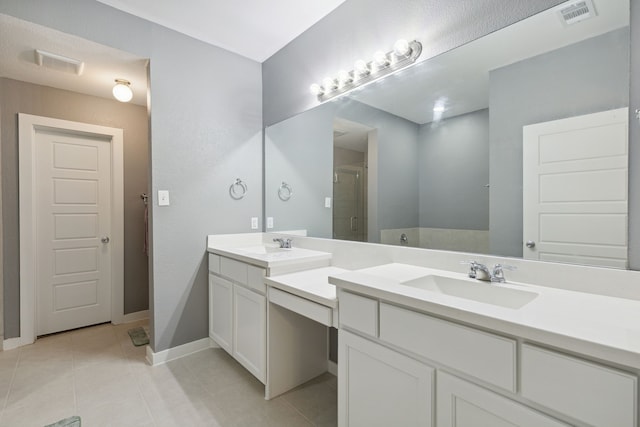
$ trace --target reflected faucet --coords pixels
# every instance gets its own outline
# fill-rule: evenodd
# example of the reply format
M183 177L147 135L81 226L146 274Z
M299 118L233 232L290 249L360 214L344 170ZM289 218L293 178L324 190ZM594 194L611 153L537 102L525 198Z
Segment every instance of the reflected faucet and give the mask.
M280 248L291 248L292 246L292 239L288 238L274 238L273 240L274 242L278 242Z

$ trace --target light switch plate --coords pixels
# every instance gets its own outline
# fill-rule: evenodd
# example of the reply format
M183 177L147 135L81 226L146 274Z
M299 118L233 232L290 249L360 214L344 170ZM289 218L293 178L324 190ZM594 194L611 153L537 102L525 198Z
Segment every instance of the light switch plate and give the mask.
M325 208L331 208L331 197L325 197L325 202L324 204Z
M159 190L158 193L158 206L168 206L170 205L169 192L168 190Z
M251 220L251 228L254 229L258 229L258 217L252 217Z
M266 225L267 229L273 229L274 225L273 217L267 217L267 223Z

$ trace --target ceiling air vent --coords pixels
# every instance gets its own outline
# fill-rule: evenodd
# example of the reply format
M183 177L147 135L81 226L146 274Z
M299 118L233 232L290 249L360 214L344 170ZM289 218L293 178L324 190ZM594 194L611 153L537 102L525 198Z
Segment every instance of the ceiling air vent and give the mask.
M72 74L81 75L84 68L84 62L79 60L67 57L53 53L38 49L35 49L35 61L38 66L44 67Z
M591 0L581 0L570 3L570 4L559 9L559 13L563 23L569 25L577 23L596 16L597 14Z

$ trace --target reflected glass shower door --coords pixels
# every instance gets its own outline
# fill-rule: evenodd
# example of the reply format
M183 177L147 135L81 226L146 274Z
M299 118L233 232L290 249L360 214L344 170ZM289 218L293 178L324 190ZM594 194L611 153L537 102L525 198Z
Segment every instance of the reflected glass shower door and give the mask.
M333 199L334 197L333 222L333 237L337 239L357 241L365 241L366 220L364 214L364 201L363 168L358 166L338 167L334 171Z

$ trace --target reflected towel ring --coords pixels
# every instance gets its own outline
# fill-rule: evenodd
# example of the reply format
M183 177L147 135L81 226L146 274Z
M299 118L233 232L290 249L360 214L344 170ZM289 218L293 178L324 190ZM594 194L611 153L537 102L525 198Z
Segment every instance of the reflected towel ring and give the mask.
M248 189L246 183L239 178L237 178L235 182L229 187L229 193L231 197L235 200L239 200L243 198L246 194Z
M291 197L293 193L290 185L283 181L281 185L278 190L278 197L283 201L288 201Z

